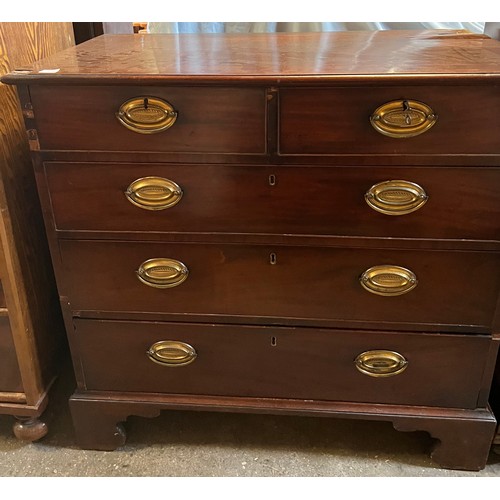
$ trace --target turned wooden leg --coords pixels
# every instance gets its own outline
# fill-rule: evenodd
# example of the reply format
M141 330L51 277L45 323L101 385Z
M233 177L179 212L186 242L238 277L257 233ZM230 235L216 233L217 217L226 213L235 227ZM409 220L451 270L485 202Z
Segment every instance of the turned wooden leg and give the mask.
M48 432L48 428L46 424L37 418L29 417L16 417L15 416L16 420L13 426L13 432L17 439L24 441L32 442L37 441L44 437Z
M431 453L431 458L440 466L444 468L477 471L485 468L496 427L494 419L480 420L429 418L424 419L408 418L394 420L394 427L401 431L426 431L434 438L439 440Z

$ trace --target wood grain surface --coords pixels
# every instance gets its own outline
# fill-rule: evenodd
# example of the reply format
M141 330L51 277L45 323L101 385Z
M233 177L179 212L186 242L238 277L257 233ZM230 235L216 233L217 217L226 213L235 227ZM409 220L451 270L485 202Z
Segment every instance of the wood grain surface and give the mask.
M439 455L444 466L477 469L484 466L495 423L485 405L498 343L491 329L500 286L498 225L484 216L495 211L500 145L495 134L500 76L500 44L484 36L454 31L220 35L157 35L103 36L6 76L3 81L18 84L24 104L33 103L35 118L27 118L28 129L37 129L39 140L32 154L80 391L71 400L76 432L81 446L109 450L124 442L124 433L115 426L129 415L154 416L175 399L218 410L248 411L251 407L308 413L307 406L343 398L353 418L378 418L385 404L399 403L389 417L402 430L427 430L444 441ZM400 142L375 133L368 119L378 105L393 99L421 99L437 110L438 122L427 134ZM114 113L123 99L156 93L180 103L178 123L165 134L145 138L120 129ZM421 211L399 220L374 221L380 214L368 211L362 195L376 181L406 178L423 184L432 196ZM135 212L122 193L135 177L161 174L185 186L182 202L163 214ZM405 296L385 297L368 293L358 280L365 269L382 264L406 267L415 273L419 284ZM412 367L396 378L375 381L352 370L352 361L360 351L381 348L405 352ZM136 278L141 263L156 256L185 262L190 276L178 287L166 289L150 288ZM155 341L176 339L195 344L199 357L192 365L169 372L147 360L146 349ZM410 404L437 405L436 412L421 405L416 416ZM460 406L460 418L449 417L452 406ZM332 404L326 413L339 414Z
M75 330L85 377L86 390L198 394L226 396L283 398L471 408L475 408L491 339L483 336L437 335L344 330L333 330L224 325L199 325L187 323L166 323L75 320ZM408 366L402 373L389 377L378 378L359 373L353 361L361 353L375 348L395 351L407 358ZM152 344L164 340L181 341L192 346L197 352L197 358L189 365L172 368L152 362L145 354Z
M14 87L0 84L0 204L1 209L0 237L5 259L4 273L1 277L16 351L24 389L28 405L37 405L47 385L54 376L55 360L62 339L57 297L34 179L22 114ZM71 23L0 23L0 76L14 69L27 66L39 59L74 44Z
M188 321L189 315L204 314L250 316L260 316L262 325L280 320L298 324L301 318L322 320L390 321L396 330L401 322L419 324L421 332L429 324L440 324L443 331L448 331L448 325L461 325L465 333L472 325L490 327L500 287L500 254L485 252L441 252L437 251L349 249L255 245L157 243L61 240L59 244L63 278L59 284L60 292L69 298L73 311L98 311L162 313L183 313ZM360 285L359 278L365 270L377 265L396 265L409 269L417 275L418 286L401 296L386 297L369 293ZM189 277L176 288L156 289L141 283L135 274L141 263L152 258L168 258L183 262L189 269ZM271 254L275 254L276 264L271 264Z
M38 63L27 73L19 73L9 76L8 82L35 81L39 83L109 81L124 83L140 77L144 83L161 80L227 82L231 80L296 82L313 77L317 81L332 81L348 77L352 80L367 80L374 75L393 81L399 76L426 77L440 75L446 80L458 75L467 79L500 78L500 44L484 36L453 30L432 30L428 31L372 31L316 33L216 34L137 35L126 37L119 35L103 35Z
M432 168L412 167L380 168L360 167L354 168L318 166L234 165L85 162L45 162L45 172L57 231L147 232L178 233L290 234L303 235L346 236L500 240L500 193L497 187L500 183L500 168ZM365 193L375 184L392 179L405 179L421 186L429 197L427 203L414 213L398 216L389 216L373 210L365 201ZM175 181L185 193L177 205L161 211L144 210L129 202L124 193L133 181L148 176L157 176Z
M457 85L452 87L432 85L424 86L387 87L358 88L347 87L312 89L282 89L279 93L280 119L279 150L281 155L324 154L350 154L354 151L359 154L373 155L442 154L491 154L500 152L500 138L496 132L498 120L497 115L500 104L500 94L497 86L473 86ZM401 138L388 137L376 131L370 122L370 118L378 107L386 103L406 99L426 103L437 115L437 121L429 130L415 137Z
M202 152L264 154L266 147L266 93L264 88L235 88L228 87L216 88L190 87L152 87L145 90L142 86L97 88L91 86L59 87L55 94L50 87L34 86L30 88L31 101L36 112L36 120L41 149L72 150ZM139 96L153 96L168 101L178 113L178 118L170 128L160 133L142 134L126 129L115 117L122 103Z
M0 317L0 401L11 399L5 396L10 392L18 393L23 391L23 388L20 373L9 324L9 319L6 317Z
M73 37L71 23L0 23L0 77L18 68L27 67L39 59L73 45ZM7 85L0 85L0 104L2 112L0 116L0 139L2 148L7 152L7 161L13 157L17 163L29 165L29 160L25 129L16 94L15 88Z

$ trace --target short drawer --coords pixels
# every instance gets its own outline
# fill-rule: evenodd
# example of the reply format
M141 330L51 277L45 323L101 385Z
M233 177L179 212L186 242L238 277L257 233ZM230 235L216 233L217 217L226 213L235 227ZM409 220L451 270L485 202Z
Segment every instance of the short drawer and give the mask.
M300 318L329 320L382 321L395 324L404 323L440 324L444 330L447 325L472 325L490 328L500 286L500 255L495 253L298 247L288 246L257 246L237 245L60 240L60 246L64 283L59 284L60 293L68 297L74 310L251 316L267 321L271 318Z
M500 168L370 168L316 167L172 164L88 163L45 162L45 170L56 227L60 230L198 232L337 235L348 236L385 236L415 238L444 238L500 240Z
M257 88L150 87L90 87L86 86L54 87L41 85L30 88L41 149L60 150L134 151L232 153L264 154L266 150L266 138L265 134L266 112L265 90ZM172 107L175 118L163 124L162 111L155 107L155 99L165 101ZM139 103L131 103L132 111L125 109L132 128L127 128L117 117L120 107L136 98ZM140 105L146 98L145 108L141 109ZM155 130L168 125L169 127L159 131ZM145 130L140 128L144 124Z
M370 87L281 89L280 94L280 119L279 150L282 155L313 154L346 154L353 155L376 154L380 155L423 154L441 155L452 154L500 154L500 137L497 132L497 112L500 106L500 93L497 87L475 86L402 86L398 87ZM390 136L376 130L384 129ZM429 108L420 109L422 104Z
M87 390L194 394L249 397L290 398L471 408L475 409L491 342L489 337L348 331L340 330L183 324L166 323L76 320L74 336Z
M9 318L1 314L0 319L0 393L4 392L23 392L23 388L17 357L15 346L13 341ZM2 395L0 394L0 402L2 399Z

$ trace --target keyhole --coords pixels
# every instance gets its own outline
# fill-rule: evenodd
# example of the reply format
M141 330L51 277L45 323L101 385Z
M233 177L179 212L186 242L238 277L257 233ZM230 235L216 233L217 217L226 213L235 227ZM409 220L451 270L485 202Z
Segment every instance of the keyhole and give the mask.
M277 262L277 257L275 253L271 253L270 256L270 263L271 265L275 265Z
M273 346L273 347L277 345L277 340L275 336L272 336L271 341L271 346Z
M144 98L144 108L147 109L148 109L148 98Z
M269 185L271 186L275 186L276 184L276 176L274 174L270 174L272 175L269 175Z

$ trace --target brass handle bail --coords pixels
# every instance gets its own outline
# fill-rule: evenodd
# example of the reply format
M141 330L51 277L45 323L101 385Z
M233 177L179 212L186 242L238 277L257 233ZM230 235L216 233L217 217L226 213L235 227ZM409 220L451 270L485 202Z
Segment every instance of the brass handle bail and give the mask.
M140 134L152 134L161 132L171 127L177 119L178 113L169 102L157 97L145 96L130 99L123 103L116 114L118 121L128 129Z
M146 210L150 210L154 211L166 209L178 204L184 194L180 186L172 180L160 177L152 176L137 179L131 183L125 191L125 195L128 201L134 205Z
M156 342L145 352L151 361L166 367L176 367L185 366L193 362L197 356L196 350L190 345L184 342L167 340Z
M374 111L370 117L370 122L376 131L389 137L396 138L407 138L419 135L429 130L437 122L437 116L429 105L419 101L404 99L391 101L380 106Z
M418 210L426 203L429 198L423 187L415 183L403 180L390 180L373 185L365 194L365 201L372 209L383 214L396 216L409 214Z
M359 279L362 287L371 293L383 296L398 296L407 293L415 288L418 282L415 274L408 269L399 266L387 265L381 265L372 267L363 272Z
M154 258L145 261L141 264L136 272L138 279L143 283L151 287L163 289L176 287L182 283L187 279L189 272L187 266L183 263L177 260L164 258Z
M401 373L408 367L408 362L403 355L394 351L382 350L371 350L359 354L354 361L357 369L363 374L374 377L387 377L396 375Z

